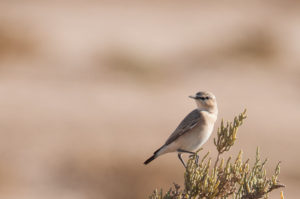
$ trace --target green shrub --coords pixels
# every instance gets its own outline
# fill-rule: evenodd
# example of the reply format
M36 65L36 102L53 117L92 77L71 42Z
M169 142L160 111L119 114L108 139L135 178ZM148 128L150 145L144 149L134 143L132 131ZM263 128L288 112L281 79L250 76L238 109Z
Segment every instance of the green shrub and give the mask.
M251 168L249 158L244 162L242 156L243 154L242 149L233 161L231 156L225 160L220 156L225 152L229 151L236 141L237 131L238 129L246 118L246 110L235 118L233 122L226 122L225 125L222 119L221 125L218 129L217 134L217 138L214 139L214 143L218 152L215 162L212 165L212 159L209 155L209 152L204 155L201 161L197 164L196 155L189 158L184 175L184 189L180 189L180 186L174 183L174 188L170 188L165 194L162 190L155 190L149 198L152 199L205 199L224 199L228 198L239 199L246 199L267 198L269 192L285 186L279 183L278 176L280 171L280 167L278 163L272 176L268 178L264 167L268 159L261 160L259 153L259 149L257 147L255 161ZM198 154L202 149L201 149L196 153ZM283 194L281 194L281 198L283 199Z

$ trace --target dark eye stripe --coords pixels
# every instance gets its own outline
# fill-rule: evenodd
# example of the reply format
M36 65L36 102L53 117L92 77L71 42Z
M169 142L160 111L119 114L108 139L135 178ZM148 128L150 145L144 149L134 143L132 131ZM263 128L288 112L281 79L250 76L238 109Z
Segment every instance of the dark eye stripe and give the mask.
M205 100L207 100L211 98L209 97L198 97L198 99Z

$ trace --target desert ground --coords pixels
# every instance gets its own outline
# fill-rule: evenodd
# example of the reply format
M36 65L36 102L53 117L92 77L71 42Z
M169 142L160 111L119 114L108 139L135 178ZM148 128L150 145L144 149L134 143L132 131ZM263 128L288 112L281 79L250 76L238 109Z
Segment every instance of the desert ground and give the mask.
M228 1L224 2L198 1L50 1L0 1L0 4L0 162L0 197L8 199L46 199L50 198L77 199L100 199L113 198L136 199L147 198L155 188L163 188L166 192L174 181L182 186L184 169L175 154L164 155L146 166L142 164L165 140L176 127L184 116L196 107L195 102L187 97L201 90L209 90L217 96L219 116L212 136L204 146L204 152L210 151L213 157L217 153L212 140L223 117L226 122L247 108L248 118L239 130L238 139L230 154L234 156L243 148L245 158L254 160L256 147L260 147L262 158L268 158L267 173L272 173L278 161L282 161L280 180L287 187L282 189L286 198L295 199L299 197L300 175L299 143L300 133L300 4L296 1ZM270 194L270 198L280 198L280 189Z

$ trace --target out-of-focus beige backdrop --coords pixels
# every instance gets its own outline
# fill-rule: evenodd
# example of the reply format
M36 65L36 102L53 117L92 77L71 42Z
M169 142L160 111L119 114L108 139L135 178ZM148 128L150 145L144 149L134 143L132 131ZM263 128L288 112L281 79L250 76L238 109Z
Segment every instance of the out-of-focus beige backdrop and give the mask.
M156 187L162 187L166 190L175 182L183 184L183 168L175 153L166 155L144 167L143 162L161 145L185 115L195 108L195 103L187 96L201 90L211 90L217 97L219 108L218 127L221 118L230 120L247 107L249 116L239 134L237 143L231 152L234 156L242 147L245 156L254 159L255 150L259 145L263 157L269 157L268 172L272 173L277 161L282 160L281 181L288 186L283 190L287 199L299 198L300 174L299 144L300 84L300 2L291 0L277 1L154 1L34 1L4 1L0 2L0 171L0 197L7 199L50 199L54 198L73 199L98 199L115 198L134 199L147 198ZM216 155L212 137L203 149ZM280 198L280 191L275 191L270 198Z

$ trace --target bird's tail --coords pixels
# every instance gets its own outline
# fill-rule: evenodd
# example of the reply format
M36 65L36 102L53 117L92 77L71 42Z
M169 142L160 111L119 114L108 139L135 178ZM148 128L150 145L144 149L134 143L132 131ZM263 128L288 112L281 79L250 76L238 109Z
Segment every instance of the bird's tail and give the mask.
M155 151L153 155L144 162L145 166L146 165L155 159L160 155L158 153L165 145L159 148L159 149Z
M143 163L146 165L152 161L156 158L155 155L156 154L153 155Z

